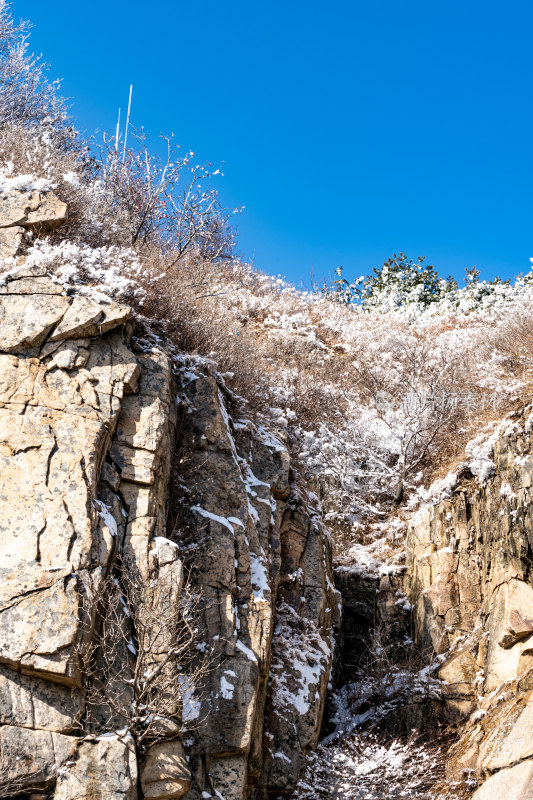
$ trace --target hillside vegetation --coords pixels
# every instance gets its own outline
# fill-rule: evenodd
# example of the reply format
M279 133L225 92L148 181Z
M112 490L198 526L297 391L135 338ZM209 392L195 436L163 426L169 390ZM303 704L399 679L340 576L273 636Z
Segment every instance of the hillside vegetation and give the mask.
M412 508L430 492L443 494L454 482L447 472L459 461L474 473L487 468L479 443L470 441L483 426L500 417L528 396L531 380L533 283L528 275L513 282L483 281L475 268L468 271L464 289L451 280L441 280L433 266L396 255L368 276L349 283L339 268L335 278L309 292L257 271L236 257L232 218L237 209L222 209L214 184L221 170L208 164L196 164L192 153L182 154L169 138L151 145L143 131L128 130L128 141L103 137L102 142L86 142L70 121L58 84L49 81L47 68L28 51L28 23L14 23L5 0L0 6L0 188L46 183L69 208L68 222L54 233L35 236L27 253L29 263L44 265L63 279L86 286L92 296L109 295L132 303L154 329L180 349L214 360L233 391L240 414L285 427L303 479L325 504L326 517L336 535L338 555L345 557L350 546L387 539L402 541L402 507ZM14 268L17 258L3 258L2 272Z

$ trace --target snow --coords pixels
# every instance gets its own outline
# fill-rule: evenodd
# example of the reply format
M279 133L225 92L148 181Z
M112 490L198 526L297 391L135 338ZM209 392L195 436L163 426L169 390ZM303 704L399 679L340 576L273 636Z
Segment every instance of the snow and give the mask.
M246 655L246 656L251 662L257 663L257 658L251 649L250 649L238 638L235 643L236 648Z
M502 431L502 425L500 424L495 426L494 432L487 438L486 432L481 433L466 444L466 452L468 467L472 473L476 476L480 484L484 486L490 477L495 473L496 466L493 460L494 445L500 436Z
M103 521L110 532L111 536L116 537L118 532L117 528L117 524L113 516L109 507L101 501L95 499L93 502L97 510L98 514Z
M221 677L220 684L220 693L221 697L228 700L233 699L235 686L231 683L229 681L225 676L229 674L231 676L236 676L236 674L230 670L226 670Z
M300 292L279 279L259 274L245 265L235 263L224 277L228 291L208 302L213 316L244 337L244 326L251 318L259 331L257 358L264 369L268 421L233 421L227 412L226 389L220 391L219 402L233 456L237 460L233 434L238 427L252 425L264 444L274 452L282 452L284 434L272 432L274 427L283 428L293 437L305 478L322 501L328 525L357 542L370 523L389 513L397 472L396 464L418 418L422 426L431 422L432 409L445 398L451 407L463 408L468 416L477 413L479 403L502 403L524 384L518 379L510 380L504 361L490 341L513 315L524 314L533 303L533 282L528 277L517 281L514 286L473 284L426 308L415 299L400 308L388 296L379 299L371 312L334 303L315 292ZM134 297L142 307L144 301L146 270L132 250L110 246L96 248L73 242L50 243L38 240L28 254L28 263L44 266L65 283L102 301ZM449 498L455 489L457 473L453 471L427 489L423 471L411 473L405 489L410 506ZM495 468L482 442L470 447L469 466L483 485ZM310 422L303 417L301 399L318 393L323 397L323 414ZM253 474L244 476L250 491L249 515L256 525L262 514L257 504L266 501L252 493L262 485ZM460 382L439 386L440 376L452 372L461 363L471 379L466 391ZM185 357L182 364L182 380L193 381L199 377ZM370 372L377 389L360 388L358 376ZM423 366L412 381L407 373L411 356ZM297 361L310 357L314 368L306 371ZM344 376L336 373L339 353L344 365ZM295 381L300 387L300 400L295 394ZM332 374L320 374L330 364Z
M219 388L218 392L219 408L226 428L228 441L230 444L232 454L234 460L237 465L239 464L239 459L236 448L231 427L231 421L227 411L222 391Z
M30 192L34 191L43 192L49 192L55 188L54 184L49 179L43 178L36 178L33 174L10 176L13 168L13 164L8 164L4 169L0 169L0 194L4 195L10 192L15 191Z
M283 714L283 709L291 708L301 715L307 714L319 699L319 689L330 665L330 647L313 621L300 616L288 604L282 603L278 611L278 615L273 637L271 672L272 695L274 707L279 709L279 713Z
M395 800L399 798L430 798L429 789L439 776L440 761L437 751L412 737L406 740L380 741L376 736L354 735L344 742L331 746L319 745L317 751L309 757L307 773L298 786L296 800L329 800L332 796L339 800Z
M191 511L195 512L206 518L218 523L225 527L234 535L235 531L233 526L227 518L220 516L206 510L199 506L192 506Z
M96 302L108 303L113 299L119 300L133 296L142 301L143 290L137 280L143 273L142 265L136 253L131 249L112 246L93 248L88 245L67 241L52 244L46 240L36 240L26 258L26 265L44 267L54 274L58 280L69 286L75 286L78 293L87 295Z
M463 470L469 470L483 487L495 472L494 445L510 424L508 419L484 429L466 445L466 460L431 484L423 465L412 469L405 479L406 504L397 515L389 516L403 458L415 457L405 449L413 433L433 425L435 408L459 409L470 426L479 411L497 410L525 388L525 379L511 377L492 337L514 317L533 309L533 281L521 278L514 286L472 284L425 308L418 287L403 295L390 291L377 294L370 312L333 303L313 292L299 292L282 281L259 275L241 265L236 284L206 307L210 316L242 338L250 329L259 332L252 342L265 379L265 410L256 421L232 419L228 413L230 392L219 378L218 400L232 454L246 486L249 518L225 517L195 504L191 510L254 546L250 556L250 578L255 602L269 601L268 558L249 530L264 520L265 504L270 506L270 487L254 475L250 465L237 454L235 432L249 428L274 455L283 451L282 441L290 441L301 480L313 489L306 499L323 505L325 521L349 543L336 556L336 570L378 582L383 577L403 570L403 545L408 511L452 498ZM300 788L299 797L384 798L413 787L434 765L434 753L415 742L374 740L362 731L414 698L440 698L440 686L427 669L415 672L392 666L385 675L371 675L346 685L333 696L333 733L321 745ZM28 256L27 265L43 266L67 287L103 302L133 298L143 308L145 269L134 251L124 247L91 247L83 243L37 241ZM277 611L272 660L272 702L277 713L313 714L330 664L330 647L316 625L284 604ZM30 175L12 178L8 169L0 174L0 191L50 191L53 184ZM201 705L185 676L181 676L185 723L198 719ZM213 361L175 356L183 384L198 380L197 365ZM236 673L229 669L220 674L220 696L227 701L234 697ZM258 658L240 639L239 605L234 605L235 647L255 664ZM118 528L109 507L95 499L95 509L114 537ZM398 593L394 603L407 613L411 609L406 598ZM153 539L156 553L165 545L178 546L161 536ZM505 480L500 487L502 497L512 499L512 486ZM63 181L78 186L76 173L64 173ZM525 466L529 457L515 457L514 468ZM316 403L314 412L306 417L308 401ZM290 761L279 749L273 758ZM533 427L533 412L526 424L526 433ZM301 593L299 572L292 576ZM200 642L195 649L204 652L208 643ZM444 547L438 553L453 553L452 547ZM127 646L135 654L133 640Z
M516 497L516 493L513 490L510 484L507 481L503 481L500 490L500 494L502 497L509 498Z
M107 731L95 737L95 741L108 740L116 740L127 741L133 743L133 738L131 734L127 728L123 728L115 731Z
M458 477L457 470L451 471L443 478L432 483L428 490L421 489L419 495L426 501L431 501L440 502L451 497L457 485Z
M179 546L176 542L172 541L165 537L161 536L156 536L149 542L152 547L152 552L155 556L160 567L170 563L181 563L179 556L180 552ZM153 580L157 583L157 575Z
M183 705L183 722L187 724L195 721L200 715L201 705L201 701L195 698L194 691L194 687L189 677L184 675L179 675L178 677Z
M80 181L79 177L76 172L70 171L63 174L63 180L74 187L78 188L80 185Z
M348 572L366 579L378 579L386 575L394 574L401 568L392 558L386 541L381 538L367 545L354 543L335 559L335 572Z
M156 536L150 541L156 546L154 548L156 556L159 556L160 551L162 547L169 547L173 549L177 552L179 552L179 547L176 543L165 537L160 536Z
M254 598L258 602L266 602L270 594L270 587L268 581L268 575L267 566L265 562L264 556L250 552L250 564L251 580Z

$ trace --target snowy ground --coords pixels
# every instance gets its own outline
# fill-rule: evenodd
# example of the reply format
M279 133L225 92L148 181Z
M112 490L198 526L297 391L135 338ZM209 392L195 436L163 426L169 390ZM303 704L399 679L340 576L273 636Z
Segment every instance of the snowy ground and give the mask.
M299 785L297 800L389 800L412 799L429 800L431 786L442 777L442 760L439 749L417 741L416 737L384 741L380 738L355 733L342 741L320 745L310 758L307 773Z

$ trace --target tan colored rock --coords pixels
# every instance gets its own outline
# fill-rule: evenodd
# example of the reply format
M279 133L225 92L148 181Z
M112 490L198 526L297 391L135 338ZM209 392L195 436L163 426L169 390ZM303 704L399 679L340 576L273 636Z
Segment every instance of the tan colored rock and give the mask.
M187 793L191 787L192 776L188 767L182 744L179 740L159 742L152 746L148 752L144 765L141 770L141 782L144 798L152 800L177 800Z
M79 743L71 763L60 771L53 797L54 800L137 800L137 764L134 744L130 736L120 739L116 735L94 741L83 741Z
M0 662L62 683L79 683L80 677L75 651L88 634L87 623L80 620L80 609L91 603L100 566L106 571L116 549L112 532L98 524L100 518L93 501L96 497L99 474L126 388L134 389L139 369L135 357L122 341L122 334L111 333L92 342L86 368L76 368L79 347L59 344L46 364L37 359L0 354L0 467L2 478L0 505ZM2 296L0 303L23 302L28 317L38 322L43 294ZM46 298L49 305L70 303L70 298L51 295ZM29 275L19 280L41 280L41 275ZM26 336L28 346L36 341Z
M21 670L25 674L46 677L50 680L71 685L80 685L81 677L77 650L90 636L90 611L101 580L101 573L95 572L92 576L82 571L56 582L49 588L14 599L0 612L0 662ZM83 604L87 607L87 619L81 620Z
M79 656L92 634L97 597L119 549L128 568L146 584L142 603L153 612L161 600L158 587L169 585L177 608L184 576L177 546L169 539L180 527L180 506L172 508L170 534L166 524L176 423L176 395L172 360L160 348L147 346L146 339L129 339L138 322L127 323L130 308L59 294L41 269L23 267L4 281L0 301L0 501L0 722L7 728L5 752L29 752L24 769L41 759L43 775L35 792L49 790L58 774L54 800L135 800L138 764L130 741L111 737L84 741L64 735L75 730L83 710ZM185 419L178 444L187 454L178 477L194 489L194 511L189 515L196 572L205 603L200 620L202 642L214 649L214 667L206 677L209 699L194 724L198 762L206 766L191 777L180 742L169 740L179 732L180 703L158 730L165 740L151 746L141 777L145 797L179 798L192 787L200 793L214 787L228 800L243 800L256 787L259 792L291 791L299 778L307 752L318 740L330 666L329 641L334 607L330 544L317 516L298 500L285 512L290 495L289 456L283 436L232 424L228 394L210 369L204 366L180 393ZM294 598L296 618L293 639L276 638L273 667L279 680L298 701L292 707L267 700L274 616L283 622L288 597ZM264 720L277 752L288 753L277 766L263 751ZM155 663L166 653L170 642L160 640L152 655ZM292 646L296 640L301 661L294 658ZM41 224L28 213L27 225Z
M0 257L14 257L19 251L27 232L40 234L49 232L65 222L67 214L67 206L50 192L41 192L34 190L14 190L4 193L0 198Z
M182 443L187 456L184 480L194 487L193 527L195 539L202 541L202 560L198 578L205 600L203 639L216 644L215 650L221 653L222 665L209 672L207 689L209 700L200 711L198 727L199 750L205 757L210 781L204 784L202 774L195 775L200 791L215 789L225 797L242 799L257 785L257 792L288 793L294 788L305 762L305 752L318 740L330 663L329 656L314 641L320 631L326 641L331 631L332 610L331 558L324 529L310 520L308 511L296 506L284 515L288 486L288 454L280 439L249 427L235 429L228 415L225 394L208 370L196 368L196 379L186 370L182 389L188 424ZM298 623L287 640L280 634L272 654L273 614L276 601L279 605L293 592ZM292 690L302 703L298 708L267 701L266 686L275 668L286 680L286 698ZM301 657L315 659L316 681L306 682L287 642L298 645ZM290 753L277 772L269 757L264 758L263 729L269 733L268 748ZM282 615L278 608L278 624Z
M66 342L55 350L52 357L53 364L59 368L69 370L81 366L85 366L85 363L80 363L78 359L78 354L79 350L77 346L70 342Z
M60 324L50 338L50 342L70 338L95 337L106 333L127 321L131 315L131 307L114 303L98 304L83 296L78 296L74 298L71 306Z
M26 230L19 226L14 226L9 228L0 228L0 257L6 259L15 257L20 251L25 238Z
M169 447L168 434L168 420L169 406L165 399L158 397L148 397L141 394L125 397L122 404L121 412L116 431L116 440L119 445L155 452L160 447Z
M71 301L70 297L45 294L32 295L31 299L24 295L0 295L0 351L8 353L19 353L27 349L41 345L50 331L63 317L70 305Z
M473 647L465 647L442 664L438 672L438 678L444 682L443 693L446 698L452 716L459 719L467 717L474 709L477 701L476 688L476 681L480 668L475 655Z
M118 442L111 447L110 456L115 466L119 470L123 480L146 485L150 485L155 482L158 459L157 455L150 451L145 450L141 448L133 448Z
M517 412L494 446L495 472L483 487L470 480L460 481L452 498L425 508L415 515L408 532L406 585L408 598L413 605L416 639L421 646L432 646L443 652L460 637L467 639L442 665L438 675L447 683L443 690L452 717L466 715L477 708L481 711L467 723L458 742L451 748L448 758L449 779L459 779L464 769L473 770L480 780L490 776L473 797L487 800L503 793L513 798L526 798L533 790L533 781L528 765L533 762L533 750L530 746L533 651L533 589L530 566L533 471L533 441L528 409ZM442 586L454 588L453 592L443 593Z
M227 800L240 800L246 796L247 765L245 757L241 755L210 759L208 770L210 781L217 795L219 794Z
M30 208L26 215L26 219L18 223L29 229L40 234L50 232L54 230L65 222L67 217L67 207L65 203L59 200L56 196L51 193L48 193L39 195L39 202L37 208Z
M99 305L82 296L77 296L73 300L71 305L58 327L54 331L49 341L56 341L67 338L80 338L90 336L98 335L99 331L96 323L104 317L104 309Z
M533 792L533 761L529 760L518 764L510 768L502 770L489 777L477 791L472 796L472 800L507 800L530 800Z
M533 723L533 691L523 695L518 695L495 710L491 716L482 720L482 726L486 731L479 748L479 765L483 771L491 772L510 766L519 761L533 757L533 741L531 735Z
M46 788L52 784L60 768L73 756L77 740L72 737L44 730L34 730L13 726L2 726L0 730L0 770L4 785L16 785L19 791L12 794L18 794L21 788Z
M533 588L522 581L513 579L497 588L492 601L492 608L486 624L490 634L486 663L486 678L485 689L488 693L493 690L503 681L510 680L533 666L533 655L530 651L531 643L523 640L531 634L530 626L532 621L533 611L531 604L533 600Z
M84 709L81 693L50 682L21 674L6 667L0 667L0 725L6 725L38 729L61 733L70 733L77 728Z
M67 206L51 192L42 192L35 190L12 190L0 196L0 228L10 227L14 225L20 225L41 232L48 232L65 222L67 214Z
M497 644L504 648L510 648L519 641L533 634L533 587L523 581L512 580L503 586L501 592L504 596L502 607L503 618L498 621L498 628L502 631Z
M41 278L47 276L47 267L40 265L22 263L6 273L2 274L1 279L3 282L13 280L17 280L25 278Z
M63 286L47 277L10 277L4 286L0 285L0 294L14 294L31 295L38 294L61 295L65 295L65 290Z
M104 311L104 318L99 324L98 332L103 334L125 323L130 317L132 312L130 307L122 304L111 302L102 306Z

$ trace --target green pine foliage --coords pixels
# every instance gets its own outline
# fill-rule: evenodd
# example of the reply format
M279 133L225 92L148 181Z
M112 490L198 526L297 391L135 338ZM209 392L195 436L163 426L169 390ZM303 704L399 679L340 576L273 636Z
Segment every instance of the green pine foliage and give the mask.
M344 277L342 266L337 269L334 278L324 283L320 290L321 294L328 299L349 306L354 306L367 310L389 311L410 306L422 312L429 309L455 310L468 312L509 297L513 291L533 281L533 272L525 276L519 275L512 284L510 280L503 280L497 277L492 281L481 280L481 272L475 267L466 270L465 285L461 290L452 275L445 279L440 277L435 267L420 256L415 261L400 252L387 259L381 267L372 269L372 273L350 282Z

